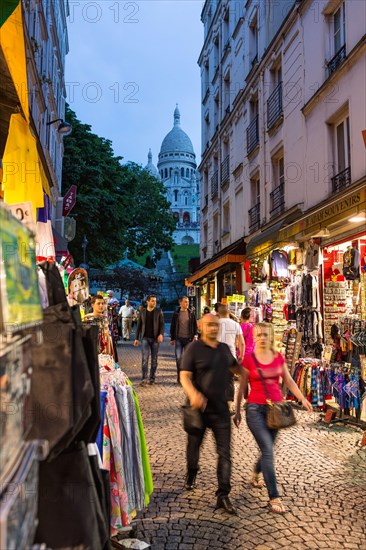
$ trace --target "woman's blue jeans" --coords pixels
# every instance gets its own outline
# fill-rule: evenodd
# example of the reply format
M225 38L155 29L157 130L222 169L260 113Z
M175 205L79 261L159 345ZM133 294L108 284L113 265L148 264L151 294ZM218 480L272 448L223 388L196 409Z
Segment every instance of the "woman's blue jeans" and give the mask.
M270 499L278 498L280 496L277 489L276 474L274 464L274 445L278 430L268 429L266 422L266 414L268 405L250 403L246 403L246 418L247 424L255 439L261 451L261 455L255 467L255 472L258 473L262 472Z

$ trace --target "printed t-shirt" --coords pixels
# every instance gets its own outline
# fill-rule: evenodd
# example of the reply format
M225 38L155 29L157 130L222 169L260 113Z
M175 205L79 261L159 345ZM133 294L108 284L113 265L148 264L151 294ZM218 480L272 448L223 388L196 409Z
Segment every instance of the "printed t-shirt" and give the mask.
M271 400L275 402L283 401L279 380L283 373L283 368L285 361L281 354L278 354L269 365L261 364L257 359L260 368L263 374L268 394ZM246 355L243 364L244 368L249 371L249 378L250 390L247 401L248 403L265 404L267 399L261 379L258 372L257 367L252 354L250 355Z
M181 371L188 371L193 373L192 381L195 388L203 394L208 400L205 412L210 413L223 413L228 411L227 396L227 391L229 387L232 375L230 368L236 365L236 360L232 355L227 345L223 343L219 343L215 349L207 345L201 340L197 340L188 345L185 349L181 365Z

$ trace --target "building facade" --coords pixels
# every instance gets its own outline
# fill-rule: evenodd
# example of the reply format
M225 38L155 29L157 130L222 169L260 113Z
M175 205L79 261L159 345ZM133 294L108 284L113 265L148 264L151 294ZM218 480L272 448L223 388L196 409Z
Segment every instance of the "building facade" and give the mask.
M23 3L24 10L25 33L27 56L27 66L30 109L33 122L33 128L36 132L43 151L45 167L52 192L56 200L60 196L61 190L63 146L62 136L58 131L59 123L47 124L53 120L64 119L66 98L65 75L65 58L69 50L67 28L68 2L64 0L58 0L50 2L46 0L32 0Z
M164 184L168 200L171 204L171 210L177 221L177 226L172 238L176 244L199 244L200 240L200 195L199 174L197 170L196 157L191 140L181 127L180 120L180 112L177 104L174 113L174 124L172 129L163 140L159 154L157 168L152 164L152 154L150 149L148 156L148 163L145 168L155 177L159 178Z
M345 198L355 190L364 189L366 178L366 160L362 132L366 127L366 53L365 27L366 9L365 3L304 0L300 2L212 1L205 2L201 18L205 27L204 44L199 58L202 85L202 161L199 169L202 177L201 198L201 265L189 280L200 288L201 305L210 305L230 294L241 293L246 289L244 267L247 259L286 237L302 242L317 233L322 238L333 238L339 233L355 232L358 222L349 224L346 217L333 220L332 216L326 216L326 225L315 227L310 219L313 211L324 209ZM305 218L309 231L298 223ZM355 209L361 209L363 201L362 196Z

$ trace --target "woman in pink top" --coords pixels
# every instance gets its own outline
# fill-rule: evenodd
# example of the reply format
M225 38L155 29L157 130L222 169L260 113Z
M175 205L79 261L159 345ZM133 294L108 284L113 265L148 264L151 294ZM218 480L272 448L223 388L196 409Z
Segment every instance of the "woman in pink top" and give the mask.
M258 372L257 364L262 372L270 399L275 402L283 400L280 384L281 378L293 395L300 400L308 412L312 412L312 405L307 401L290 375L282 355L276 352L274 348L274 335L273 324L262 322L255 326L254 333L255 351L250 355L246 354L243 364L245 374L242 378L241 385L238 394L234 422L238 428L241 421L241 404L243 396L247 397L246 412L246 418L247 424L255 439L261 451L261 455L254 468L252 483L253 487L263 487L265 482L269 495L269 505L271 510L277 513L282 513L286 512L277 489L276 476L274 465L274 445L278 430L268 429L266 422L266 414L268 406L262 382ZM251 389L248 396L248 381ZM262 474L264 478L264 483L261 478Z
M254 325L249 322L251 312L251 308L247 307L242 310L240 320L240 324L244 339L245 343L245 354L252 354L255 346L253 333L254 331Z

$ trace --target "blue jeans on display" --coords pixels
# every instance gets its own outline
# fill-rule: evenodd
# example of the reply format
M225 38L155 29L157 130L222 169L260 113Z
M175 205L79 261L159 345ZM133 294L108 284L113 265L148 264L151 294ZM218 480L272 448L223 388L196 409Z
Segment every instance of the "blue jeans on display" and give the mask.
M148 364L150 353L151 355L151 359L150 380L155 380L155 376L157 367L159 344L156 339L144 337L142 340L142 380L147 379L148 375Z
M214 413L203 413L205 428L199 433L194 435L188 434L187 455L187 466L188 472L198 472L199 462L200 447L202 443L206 428L210 428L214 435L218 457L217 466L217 471L218 489L215 496L220 497L228 495L231 489L230 479L231 475L231 451L230 447L231 435L231 418L228 412L218 414Z
M188 338L177 338L175 341L175 353L177 370L178 382L179 380L180 366L181 364L184 348L192 341Z
M260 449L261 455L255 467L255 472L258 473L262 472L270 499L278 498L280 496L277 489L276 474L274 464L274 445L278 430L273 430L268 428L266 422L266 414L268 405L251 403L246 403L246 422Z

